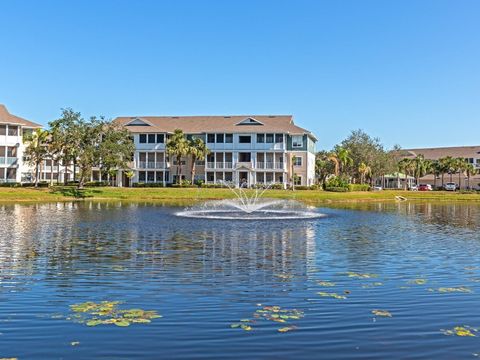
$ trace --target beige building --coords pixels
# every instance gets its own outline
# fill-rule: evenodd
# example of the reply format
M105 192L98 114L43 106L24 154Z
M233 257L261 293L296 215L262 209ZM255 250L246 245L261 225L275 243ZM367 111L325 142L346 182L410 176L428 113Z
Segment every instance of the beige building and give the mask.
M202 181L213 184L223 181L231 182L237 186L274 183L286 186L294 180L297 185L313 185L315 180L315 148L316 138L312 133L296 125L291 115L248 115L248 116L156 116L116 117L115 122L124 126L132 133L136 149L133 164L135 175L130 182L137 183L155 183L166 184L176 182L177 167L181 166L182 179L191 180L191 165L189 157L182 160L178 165L175 159L169 159L166 150L167 137L179 128L190 138L202 138L211 152L204 161L197 161L195 181ZM130 180L120 174L118 185L129 186Z
M468 162L474 165L480 173L480 146L462 146L460 147L449 147L429 148L405 149L401 151L401 156L404 157L413 158L419 155L423 155L426 159L435 160L445 157L450 156L454 158L464 158ZM468 187L478 189L480 189L480 174L470 177L470 184L468 184L468 179L463 173L460 177L460 185L459 182L459 173L455 174L444 174L444 182L454 182L463 189ZM427 176L420 178L420 184L428 184L441 186L441 176L437 176L436 180L433 175L427 175Z

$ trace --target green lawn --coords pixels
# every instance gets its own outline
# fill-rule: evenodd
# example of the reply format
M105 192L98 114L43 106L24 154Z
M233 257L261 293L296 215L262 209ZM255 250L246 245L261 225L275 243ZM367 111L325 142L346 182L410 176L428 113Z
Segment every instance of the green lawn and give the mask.
M170 203L189 203L202 200L230 198L234 196L229 189L185 188L118 188L108 187L90 188L80 191L72 187L55 187L51 189L43 188L38 189L30 188L0 188L0 202L24 202L86 200L117 200L140 201L156 201ZM361 192L338 193L321 191L303 190L292 191L276 190L267 190L264 197L301 200L306 203L316 204L329 203L383 201L395 201L395 195L401 195L410 200L446 201L471 201L480 202L480 193L470 194L465 194L449 192L417 192L395 191Z

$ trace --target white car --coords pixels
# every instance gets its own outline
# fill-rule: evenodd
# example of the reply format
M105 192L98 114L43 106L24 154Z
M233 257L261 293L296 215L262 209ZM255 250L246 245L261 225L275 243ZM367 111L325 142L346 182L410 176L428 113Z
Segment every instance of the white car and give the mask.
M413 185L408 189L411 191L418 191L418 186L417 185Z
M447 182L449 183L444 184L444 190L449 191L456 191L457 188L456 183L451 182Z

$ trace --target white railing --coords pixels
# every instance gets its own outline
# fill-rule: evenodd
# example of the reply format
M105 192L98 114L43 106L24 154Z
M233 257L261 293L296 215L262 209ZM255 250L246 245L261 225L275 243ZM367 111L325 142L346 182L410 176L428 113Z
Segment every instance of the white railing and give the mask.
M138 164L137 168L146 169L165 169L166 167L166 163L162 162L151 162L140 161Z
M278 162L280 163L276 163L275 166L276 169L284 169L284 163L282 162Z
M0 157L0 164L5 164L6 160L5 157L1 156L3 157Z
M15 164L17 162L17 158L15 157L7 157L6 159L6 163L10 165L13 164Z

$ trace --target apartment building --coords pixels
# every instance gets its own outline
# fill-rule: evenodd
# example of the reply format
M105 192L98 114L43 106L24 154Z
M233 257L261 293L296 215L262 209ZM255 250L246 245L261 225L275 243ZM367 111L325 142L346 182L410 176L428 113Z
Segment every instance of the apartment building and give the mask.
M286 185L294 181L296 185L313 185L315 180L315 148L316 138L312 133L296 125L291 115L253 116L169 116L123 117L115 118L115 122L124 126L132 133L136 149L132 165L135 175L131 180L134 183L172 183L176 181L177 171L180 165L182 179L191 180L191 159L186 157L178 165L175 159L169 159L166 149L167 138L177 129L182 129L189 139L198 138L203 140L211 152L204 161L197 161L195 179L214 184L222 180L234 183L236 186L275 183ZM118 177L117 185L129 186L130 180L124 175Z
M401 150L400 157L414 158L419 155L423 155L426 159L433 160L437 160L444 157L450 156L453 158L463 158L468 162L474 165L479 173L476 175L471 177L469 185L467 176L460 176L460 185L459 182L459 178L458 174L444 175L445 182L450 181L450 179L462 188L470 187L471 188L480 189L480 146L460 146L458 147L448 147L428 148L406 149ZM427 176L420 178L420 183L433 185L434 183L438 186L441 186L440 177L434 178L434 175L429 174Z
M9 182L18 183L31 181L32 169L23 161L24 145L22 139L25 134L43 126L35 123L10 113L4 105L0 104L0 183Z

